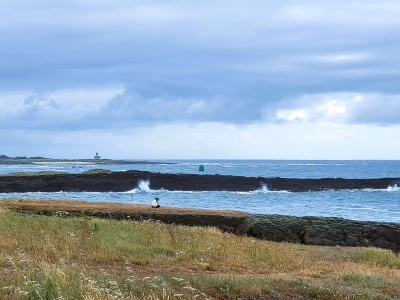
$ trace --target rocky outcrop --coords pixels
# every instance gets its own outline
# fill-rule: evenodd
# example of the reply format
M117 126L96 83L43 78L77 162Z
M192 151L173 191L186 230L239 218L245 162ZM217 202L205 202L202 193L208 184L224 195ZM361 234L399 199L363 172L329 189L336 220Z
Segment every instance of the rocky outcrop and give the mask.
M348 189L362 189L366 188L377 189L383 189L400 184L400 178L356 179L330 178L313 179L250 177L240 176L207 175L187 174L175 174L157 173L142 171L131 170L124 172L118 172L87 174L61 174L26 176L0 176L0 192L56 192L60 191L79 192L87 191L106 192L119 192L128 191L136 188L141 180L150 182L151 189L159 189L187 191L213 191L217 190L234 191L251 191L259 189L264 186L273 191L284 190L294 192Z
M300 243L309 245L340 246L369 246L390 249L396 252L400 250L400 224L396 223L390 223L366 221L357 221L340 218L316 217L303 217L272 215L253 215L249 217L250 221L246 234L256 237L276 241L282 241Z
M309 245L340 246L356 246L376 247L390 249L396 252L400 252L400 223L393 223L349 220L341 218L323 217L302 217L279 215L250 214L239 211L215 210L163 207L155 209L148 205L109 203L62 200L22 200L6 199L0 201L0 208L11 209L18 213L24 213L63 217L69 216L102 218L120 220L154 221L187 226L210 226L239 235L248 235L256 238L280 242L289 242Z
M396 223L370 222L348 220L340 218L312 217L301 217L277 215L244 215L240 216L191 214L137 213L119 212L93 211L89 215L95 217L118 219L128 219L144 221L149 220L159 221L165 223L192 226L211 226L216 227L222 230L241 235L248 235L259 239L263 239L280 242L289 242L310 245L335 246L352 246L375 247L389 249L398 252L400 249L400 224Z
M121 220L128 220L147 221L149 220L158 221L169 224L173 224L191 226L198 226L202 227L204 226L215 227L227 232L234 233L238 235L246 234L248 224L247 215L240 216L228 215L210 214L188 213L183 214L181 213L163 213L135 212L131 213L127 212L94 211L93 211L87 214L93 217L107 218Z

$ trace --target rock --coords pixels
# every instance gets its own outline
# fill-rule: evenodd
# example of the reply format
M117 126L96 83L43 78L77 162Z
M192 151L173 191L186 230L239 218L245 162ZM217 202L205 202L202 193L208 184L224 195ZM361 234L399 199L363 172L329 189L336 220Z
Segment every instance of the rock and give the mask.
M271 215L251 215L247 218L251 219L248 230L245 233L254 237L277 241L295 242L310 245L314 245L333 246L337 245L344 246L370 246L389 249L396 251L400 248L400 224L396 223L372 222L356 221L339 218L311 217L302 217Z
M0 176L0 192L56 192L60 191L77 192L120 192L132 190L137 187L140 181L149 181L151 189L159 189L189 191L213 191L217 190L234 191L251 191L259 189L263 186L267 186L269 190L283 190L295 192L328 190L333 189L361 189L366 188L383 189L400 183L400 178L356 179L330 178L313 179L248 177L242 176L205 175L189 174L168 174L143 171L130 170L125 172L102 172L75 174L61 174L26 176Z
M247 217L249 225L247 230L245 233L250 236L275 241L297 242L300 243L303 226L301 219L294 217L290 216L272 215L252 215L249 217Z
M251 214L225 211L195 210L166 208L152 209L146 206L125 205L119 206L108 206L116 211L103 209L102 205L86 206L84 202L73 205L62 206L62 201L42 201L25 202L13 201L3 201L1 206L14 210L19 213L24 212L60 217L84 216L109 219L147 221L151 220L164 223L191 226L207 226L219 228L224 231L240 235L247 235L255 238L281 242L287 242L311 245L336 246L352 246L375 247L393 250L397 254L400 250L400 223L393 223L348 220L340 218L316 217L301 217L278 215L271 215Z
M169 213L136 213L120 212L92 211L89 216L125 220L129 219L142 221L149 220L158 221L169 224L175 224L191 226L209 226L218 228L225 231L239 235L248 235L259 239L263 239L280 242L289 242L310 245L333 246L351 246L376 247L398 251L400 248L400 224L395 223L369 222L356 221L339 218L311 217L301 217L277 215L248 215L238 216L220 215Z

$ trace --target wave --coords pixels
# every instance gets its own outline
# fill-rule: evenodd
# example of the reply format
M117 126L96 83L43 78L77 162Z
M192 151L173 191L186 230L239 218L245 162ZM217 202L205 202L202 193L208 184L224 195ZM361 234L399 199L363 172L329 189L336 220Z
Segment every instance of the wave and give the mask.
M261 186L259 189L251 191L221 191L217 190L209 191L199 191L191 190L187 191L181 190L166 190L164 189L154 190L150 188L150 181L146 181L140 180L137 187L131 190L122 193L130 194L141 193L147 193L160 192L176 194L192 194L215 193L219 193L223 192L227 193L249 195L254 194L279 193L292 193L286 190L276 191L272 191L268 189L267 185L263 184Z
M287 166L346 166L346 164L340 163L288 163Z
M150 188L150 181L146 181L140 180L137 187L129 191L124 192L127 193L139 193L141 192L148 193L152 191Z
M400 191L400 187L397 186L397 184L393 185L389 185L386 189L375 189L369 188L361 189L361 191L368 192L398 192ZM354 191L359 191L357 190L351 190Z
M197 166L201 164L205 166L220 166L224 165L223 163L211 162L204 162L198 161L200 162L184 162L180 163L180 165L189 166Z
M291 191L285 190L281 190L277 191L273 190L270 190L266 184L262 184L260 188L255 190L249 191L229 191L209 190L205 191L189 190L170 190L162 189L154 190L150 188L150 181L140 180L135 188L131 190L124 192L129 194L140 193L166 192L169 193L187 193L185 194L194 193L215 193L222 192L247 195L256 194L279 193L292 193ZM351 190L344 189L338 190L330 189L331 190L316 191L323 193L330 192L328 193L335 192L351 192L351 193L359 191L368 192L399 192L400 188L397 184L388 186L386 189L374 189L370 188L360 189L349 189Z
M162 191L174 194L198 194L214 192L221 192L219 191L192 191L194 190L190 191L174 190L162 190Z
M276 193L291 193L291 192L286 190L274 191L269 190L267 185L263 184L262 184L260 189L255 190L247 192L233 192L236 194L242 194L247 195L256 194L254 195L259 194Z
M398 185L396 184L393 186L389 186L386 190L386 191L391 192L396 192L400 191L400 187L396 186Z

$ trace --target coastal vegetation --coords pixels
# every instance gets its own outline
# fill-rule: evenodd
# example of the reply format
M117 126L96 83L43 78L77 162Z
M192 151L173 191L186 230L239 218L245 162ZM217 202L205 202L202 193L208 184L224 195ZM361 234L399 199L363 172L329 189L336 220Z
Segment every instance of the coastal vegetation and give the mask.
M38 172L15 172L4 174L0 174L0 176L16 176L14 177L23 176L38 176L49 175L68 174L68 172L58 171L40 171Z
M122 164L158 164L158 162L152 162L144 160L124 160L116 159L118 160L108 159L96 159L91 158L77 159L63 159L47 158L39 156L30 157L22 156L10 157L6 155L0 155L0 164L7 165L18 165L41 164L51 164L55 163L78 164Z
M180 226L151 221L142 222L126 220L120 221L87 217L83 208L80 215L70 216L66 211L60 210L55 213L43 208L28 212L20 208L11 209L0 205L0 299L259 299L400 299L400 258L389 250L366 248L326 247L274 242L226 233L212 227L194 227Z
M52 175L67 174L71 174L71 173L63 171L40 171L36 172L13 172L5 174L0 174L0 176L13 176L17 177L20 176L39 176ZM82 172L82 174L108 174L113 173L109 170L99 168L95 168Z

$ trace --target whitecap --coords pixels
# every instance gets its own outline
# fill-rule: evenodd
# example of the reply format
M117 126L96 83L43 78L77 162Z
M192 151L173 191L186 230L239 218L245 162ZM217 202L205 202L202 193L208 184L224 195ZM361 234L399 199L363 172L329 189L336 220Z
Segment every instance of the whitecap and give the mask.
M163 190L169 193L187 194L191 194L204 193L208 193L211 191L192 191L194 190L189 191L175 190Z
M388 186L387 188L377 189L371 188L367 188L361 189L361 191L366 192L396 192L400 191L400 187L396 186L398 185L396 184L393 186ZM352 189L354 190L349 190L352 191L357 192L358 190L356 189Z
M290 193L290 191L285 190L273 191L269 190L267 185L266 184L262 184L260 189L259 187L259 189L247 192L235 192L233 193L240 194L244 194L242 195L251 194L259 194L276 193Z
M387 187L386 191L391 192L396 192L400 191L400 189L397 185L396 183L394 186L388 186L388 189Z
M137 187L129 191L124 192L127 193L132 193L147 192L145 193L151 192L150 186L150 182L148 181L146 181L140 180Z

